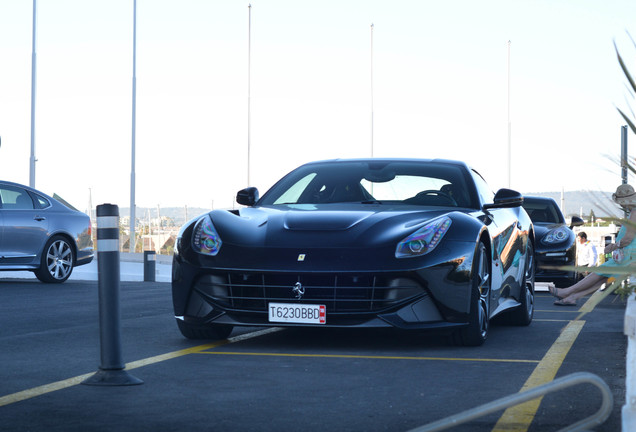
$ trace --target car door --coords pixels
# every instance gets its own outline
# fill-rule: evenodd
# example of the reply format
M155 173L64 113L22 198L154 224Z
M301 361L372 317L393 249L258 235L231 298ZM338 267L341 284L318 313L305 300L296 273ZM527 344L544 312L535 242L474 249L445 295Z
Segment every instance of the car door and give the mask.
M527 239L528 233L520 222L521 206L513 207L489 208L485 213L484 218L488 221L487 225L492 241L492 254L490 314L496 313L499 307L507 307L504 303L506 299L511 293L515 295L519 292L525 270ZM495 198L485 182L478 173L472 172L482 204L493 203Z
M0 218L2 222L2 240L0 244L0 266L10 267L33 264L38 264L40 254L47 239L48 222L42 209L37 209L31 196L27 190L14 185L0 184L0 197L2 204Z
M494 221L498 228L498 233L493 237L494 245L494 253L500 272L503 285L512 285L516 289L518 283L522 281L525 259L524 255L526 245L524 239L528 234L521 229L518 214L518 208L502 208L498 209L492 209L488 211L494 215Z

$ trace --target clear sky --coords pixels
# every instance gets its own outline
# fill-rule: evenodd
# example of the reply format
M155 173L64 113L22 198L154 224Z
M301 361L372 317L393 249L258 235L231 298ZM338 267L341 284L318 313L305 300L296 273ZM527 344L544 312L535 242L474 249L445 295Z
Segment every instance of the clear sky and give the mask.
M508 186L508 96L510 100L512 163L511 187L522 192L589 190L613 191L620 182L619 168L611 158L619 158L621 120L615 107L627 108L629 97L615 54L614 40L630 65L636 52L627 32L636 35L636 2L632 0L433 1L423 0L348 1L252 0L250 27L247 1L193 0L137 0L136 206L231 207L236 191L247 186L248 85L251 81L251 184L264 192L274 181L301 163L317 159L370 156L373 106L373 154L377 157L447 158L464 160L482 173L493 189ZM130 206L132 119L133 0L37 0L36 188L50 194L56 193L84 211L91 192L93 205L108 203ZM29 184L32 16L32 0L0 0L0 178ZM248 81L248 57L251 61L251 77ZM248 31L251 27L251 45L248 51ZM636 143L630 132L631 148Z

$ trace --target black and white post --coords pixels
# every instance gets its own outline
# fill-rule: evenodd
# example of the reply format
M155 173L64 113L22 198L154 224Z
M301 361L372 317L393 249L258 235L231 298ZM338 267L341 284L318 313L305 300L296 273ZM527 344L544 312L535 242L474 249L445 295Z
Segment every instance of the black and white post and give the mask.
M124 369L121 344L120 281L119 230L119 210L117 205L107 204L97 205L97 236L99 308L101 363L98 371L92 376L83 382L83 384L92 385L120 386L142 384L143 381L129 374Z

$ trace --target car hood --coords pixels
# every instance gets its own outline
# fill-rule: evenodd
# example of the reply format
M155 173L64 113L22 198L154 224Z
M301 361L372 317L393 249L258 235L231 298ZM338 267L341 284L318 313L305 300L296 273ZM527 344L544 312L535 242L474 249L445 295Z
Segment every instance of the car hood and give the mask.
M250 207L241 209L237 212L221 211L214 211L209 214L223 242L241 246L296 247L308 246L317 247L344 247L348 246L363 247L374 246L400 240L416 230L428 221L441 215L448 213L448 209L437 209L424 210L420 207L402 207L398 209L379 204L366 205L361 204L344 207L329 205L325 206L311 205L279 208L269 207Z

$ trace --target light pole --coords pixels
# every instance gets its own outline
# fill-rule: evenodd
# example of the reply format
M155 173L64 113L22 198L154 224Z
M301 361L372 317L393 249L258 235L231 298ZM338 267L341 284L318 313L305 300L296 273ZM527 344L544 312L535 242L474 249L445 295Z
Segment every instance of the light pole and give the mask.
M628 127L629 126L625 125L621 127L621 172L622 184L627 184L628 180ZM628 214L627 210L624 210L624 218L628 218Z
M371 127L370 136L371 134L370 143L370 156L373 157L374 153L374 98L373 89L374 85L373 80L373 44L373 40L374 24L372 23L370 27L370 49L371 53L370 58L370 84L371 106Z
M35 156L35 113L36 91L36 72L37 68L36 41L37 13L37 4L36 0L33 0L33 13L32 36L32 71L31 94L31 137L30 160L30 169L29 186L35 188L35 163L37 160Z
M134 0L133 21L133 66L132 89L132 131L131 154L131 180L130 203L130 234L129 249L131 253L135 252L136 241L135 232L136 209L135 198L135 173L136 119L136 33L137 11L137 1Z
M508 188L511 188L511 130L510 107L510 60L511 42L509 39L508 44L507 71L508 80L507 103L508 127L508 146L507 150L508 158Z
M247 88L248 92L247 111L247 187L251 186L251 3L248 6L248 83Z
M628 127L629 126L625 125L621 127L621 172L622 184L627 184L628 182Z

